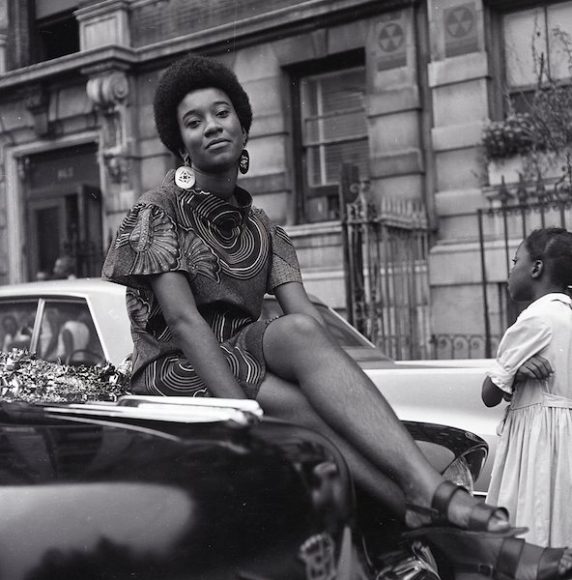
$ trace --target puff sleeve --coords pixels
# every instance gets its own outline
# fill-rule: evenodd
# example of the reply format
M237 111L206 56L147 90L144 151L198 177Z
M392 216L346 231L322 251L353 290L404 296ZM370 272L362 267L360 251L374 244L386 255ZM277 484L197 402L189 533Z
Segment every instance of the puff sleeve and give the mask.
M271 243L272 247L270 268L268 282L267 292L273 294L276 287L287 282L302 282L300 268L296 252L291 240L288 235L282 227L273 224L270 228Z
M524 311L516 321L505 333L499 345L496 360L493 367L487 373L494 384L505 392L512 393L514 378L520 366L534 355L542 351L550 342L552 333L548 324L538 315L527 315Z

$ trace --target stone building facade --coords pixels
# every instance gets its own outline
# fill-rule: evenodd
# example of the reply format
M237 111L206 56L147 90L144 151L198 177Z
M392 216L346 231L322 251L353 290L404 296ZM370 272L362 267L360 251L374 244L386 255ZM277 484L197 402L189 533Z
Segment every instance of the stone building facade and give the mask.
M77 253L79 274L94 275L112 235L126 211L143 191L155 185L176 161L156 138L152 112L153 90L162 71L170 62L189 51L216 57L232 67L250 95L255 115L249 142L251 169L241 182L275 221L285 224L298 250L308 290L343 311L345 304L338 198L338 174L341 161L354 163L370 181L374 204L385 198L418 202L425 207L432 232L429 266L432 333L482 332L481 281L476 211L489 203L482 186L488 182L480 146L483 124L502 115L507 72L505 35L544 15L572 27L570 2L547 3L501 0L113 0L0 0L0 283L7 284L33 279L39 271L49 270L56 256L68 247ZM505 271L489 273L492 284L503 280Z

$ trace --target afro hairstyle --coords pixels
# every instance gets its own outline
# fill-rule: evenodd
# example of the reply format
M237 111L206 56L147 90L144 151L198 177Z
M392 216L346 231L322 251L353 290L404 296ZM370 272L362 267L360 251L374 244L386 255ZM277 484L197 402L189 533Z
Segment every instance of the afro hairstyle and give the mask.
M154 100L154 112L155 122L159 137L164 145L178 157L184 149L177 119L177 107L188 93L195 90L207 88L216 88L221 90L230 98L243 129L248 134L252 121L252 110L248 96L233 71L221 63L206 57L191 54L171 64L165 71L161 77L156 90Z

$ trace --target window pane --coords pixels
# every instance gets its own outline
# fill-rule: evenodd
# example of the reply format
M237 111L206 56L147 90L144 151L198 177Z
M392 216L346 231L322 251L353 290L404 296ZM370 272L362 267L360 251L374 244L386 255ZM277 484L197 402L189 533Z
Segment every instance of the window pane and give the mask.
M318 98L319 80L310 78L302 80L300 85L301 91L301 103L302 113L304 117L312 116L316 116L319 114L318 105Z
M302 119L306 161L307 181L311 188L326 185L335 185L339 179L340 165L345 162L357 164L362 172L366 172L368 156L367 124L364 99L366 79L364 66L305 78L301 80Z
M550 69L552 77L556 79L568 78L572 76L570 68L572 57L571 53L572 47L572 2L567 2L547 7L547 25L549 33L550 59Z
M367 138L362 140L328 145L324 147L325 159L325 184L334 184L338 182L342 163L350 163L358 166L360 175L365 177L368 173L368 161L369 151Z
M51 361L58 361L68 364L95 364L104 362L104 353L86 302L75 302L53 301L46 301L42 321L38 349L40 358Z
M363 108L364 104L365 78L365 69L361 68L355 70L347 71L339 74L323 77L321 90L323 97L323 105L322 110L324 114L347 109Z
M330 144L317 147L310 147L308 150L308 172L309 186L314 187L329 185L334 185L338 183L342 164L346 163L357 165L361 176L366 176L368 173L368 164L369 150L367 138L362 140Z
M506 15L503 21L506 75L508 86L512 88L536 83L539 73L539 63L542 54L545 58L547 53L546 36L546 24L543 8L537 8Z
M517 113L530 113L532 104L534 100L534 91L530 90L531 91L516 91L510 95L510 99L513 110Z
M308 179L309 184L312 188L321 185L322 185L322 178L320 147L310 147L307 151Z
M68 10L73 10L77 9L79 3L78 0L35 0L35 15L36 19L44 18Z
M31 341L38 301L34 299L30 300L19 300L8 301L0 303L0 335L2 350L8 352L13 348L29 349L31 345Z
M311 144L331 140L364 136L367 132L366 118L363 109L361 110L323 117L315 119L306 120L305 143Z

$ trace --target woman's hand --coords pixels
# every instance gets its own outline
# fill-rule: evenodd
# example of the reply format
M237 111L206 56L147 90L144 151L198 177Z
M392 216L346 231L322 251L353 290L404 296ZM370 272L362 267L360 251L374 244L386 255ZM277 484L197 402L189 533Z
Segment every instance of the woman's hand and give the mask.
M182 272L168 272L151 277L151 286L158 300L166 322L173 333L184 355L204 382L212 395L223 398L246 398L245 394L232 373L228 363L210 327L198 311L195 300L186 277Z

